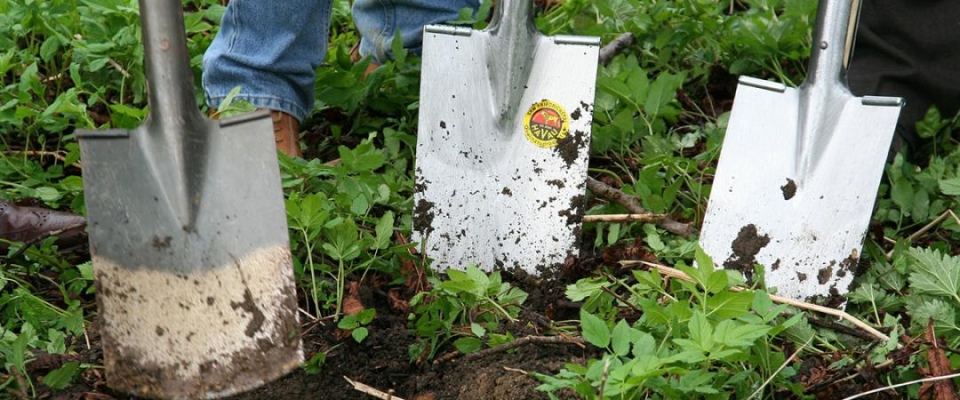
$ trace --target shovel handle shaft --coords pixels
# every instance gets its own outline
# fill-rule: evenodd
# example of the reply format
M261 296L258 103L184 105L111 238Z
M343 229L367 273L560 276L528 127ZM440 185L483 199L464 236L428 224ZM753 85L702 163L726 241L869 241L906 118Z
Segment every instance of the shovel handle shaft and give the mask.
M809 70L806 80L808 84L812 84L821 82L826 84L833 83L841 83L846 86L846 63L848 56L852 51L852 44L859 11L859 1L847 0L820 0L811 51Z
M497 2L491 21L489 30L496 32L500 32L508 37L516 38L520 35L536 33L536 28L534 24L534 2L531 0L501 0Z
M195 95L194 76L189 64L189 56L186 39L184 19L181 0L139 0L142 35L144 45L146 74L149 88L150 115L153 122L165 125L191 123L203 117L198 110Z

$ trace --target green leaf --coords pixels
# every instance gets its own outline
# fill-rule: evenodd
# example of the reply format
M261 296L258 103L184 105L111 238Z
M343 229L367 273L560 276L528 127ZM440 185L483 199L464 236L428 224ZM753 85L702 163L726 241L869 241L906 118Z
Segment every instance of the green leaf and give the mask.
M337 328L345 330L351 330L356 328L359 326L359 322L357 320L356 316L352 315L346 315L337 323Z
M908 253L915 262L911 264L913 271L909 276L911 289L919 293L946 297L960 302L960 259L946 255L942 255L938 250L911 248Z
M457 350L464 354L474 353L480 350L482 346L482 342L479 338L473 337L463 337L458 339L453 343Z
M344 219L341 223L327 230L328 243L323 243L322 247L326 250L328 255L338 261L349 261L354 259L360 255L361 251L359 243L359 231L357 226L353 219Z
M706 301L708 315L717 320L736 318L748 313L750 307L754 300L754 294L748 291L734 292L726 291L710 297ZM725 276L725 274L716 274L718 275Z
M614 353L619 356L625 356L629 353L633 337L633 330L625 320L621 319L614 327L611 334L611 345Z
M914 208L913 202L915 197L913 188L910 182L905 178L900 178L894 180L891 184L891 198L896 205L902 210L908 212Z
M306 374L312 375L319 374L322 370L327 354L326 352L320 352L313 356L303 364L303 368Z
M365 327L360 327L351 331L351 335L354 340L359 343L361 342L368 336L369 332L367 328Z
M368 308L358 313L356 316L357 321L362 325L366 325L372 322L376 315L376 309L372 308Z
M600 348L606 348L610 343L610 331L607 326L605 321L600 318L581 309L580 315L583 338L593 345Z
M573 301L582 301L588 297L594 296L603 292L603 287L608 287L612 284L607 279L599 278L585 278L579 280L573 284L567 286L565 293L568 298Z
M44 385L57 390L66 388L78 374L80 367L80 361L72 361L64 364L59 368L50 372L43 377L42 381Z
M472 332L476 337L481 338L486 335L486 329L484 328L479 324L475 323L471 323L470 327Z
M942 194L950 196L960 196L960 177L953 177L955 178L943 179L938 182L939 187Z
M376 235L375 239L374 248L379 249L384 249L389 247L392 238L395 221L394 213L391 211L387 211L378 221L375 228Z
M55 36L51 36L46 39L40 47L40 53L41 59L45 62L49 62L53 57L57 51L60 47L60 43L59 39Z
M724 320L719 323L715 329L714 334L714 339L718 342L727 346L734 347L746 347L750 346L758 339L767 334L773 328L766 325L739 323L733 320Z
M683 75L675 75L663 72L658 75L656 80L652 83L644 105L645 112L652 118L661 115L669 104L676 99L676 92L683 83Z
M936 298L932 299L917 300L909 306L910 316L913 323L918 329L925 329L928 323L933 322L936 329L944 330L960 330L956 323L956 309L945 301Z
M713 332L713 327L710 323L705 315L696 310L688 323L689 336L692 341L698 345L700 350L705 351L710 351L714 343Z

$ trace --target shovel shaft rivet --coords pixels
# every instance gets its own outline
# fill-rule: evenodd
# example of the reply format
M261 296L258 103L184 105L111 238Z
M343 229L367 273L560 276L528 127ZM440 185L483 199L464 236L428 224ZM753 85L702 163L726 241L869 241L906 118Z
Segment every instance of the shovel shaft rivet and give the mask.
M824 50L828 48L828 43L826 41L822 41L820 45L820 48Z

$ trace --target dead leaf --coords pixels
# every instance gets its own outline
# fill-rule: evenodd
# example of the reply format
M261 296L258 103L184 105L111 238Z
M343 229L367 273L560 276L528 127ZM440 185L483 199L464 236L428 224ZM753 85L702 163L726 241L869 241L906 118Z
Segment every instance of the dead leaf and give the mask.
M390 306L392 309L401 313L405 313L409 312L410 305L408 301L401 298L399 290L395 288L388 291L387 295Z
M342 309L344 314L349 315L356 315L365 310L365 308L361 300L359 283L355 281L351 281L348 285L347 293L344 296Z
M950 363L943 349L939 347L935 333L932 320L928 325L925 337L929 344L926 353L930 367L925 371L929 377L935 377L949 375L953 373ZM951 380L945 379L928 382L924 382L920 389L920 400L960 400L957 391Z

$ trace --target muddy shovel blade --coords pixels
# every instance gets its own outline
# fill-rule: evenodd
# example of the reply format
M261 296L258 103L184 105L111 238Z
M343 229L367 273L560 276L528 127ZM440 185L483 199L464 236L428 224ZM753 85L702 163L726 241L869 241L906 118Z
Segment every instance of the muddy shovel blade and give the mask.
M269 112L260 112L222 121L210 121L199 114L194 99L193 76L188 65L180 1L140 1L147 61L151 111L144 125L132 131L78 131L84 168L85 194L107 382L114 389L141 396L160 398L217 398L256 387L297 367L302 358L296 314L296 298L277 158Z
M597 38L565 36L544 37L534 28L532 0L499 1L497 14L489 28L483 31L443 26L425 27L416 172L414 235L439 270L475 264L488 271L498 268L519 268L535 275L562 265L568 256L577 256L583 210L599 42Z
M699 243L719 267L743 271L748 280L753 277L754 264L765 265L765 283L781 295L801 300L845 295L852 280L871 215L885 160L902 104L900 98L856 97L847 90L842 63L847 26L851 13L850 2L821 0L818 18L817 46L811 56L810 74L798 89L752 78L741 77L723 145ZM842 305L843 298L831 298L827 304Z

